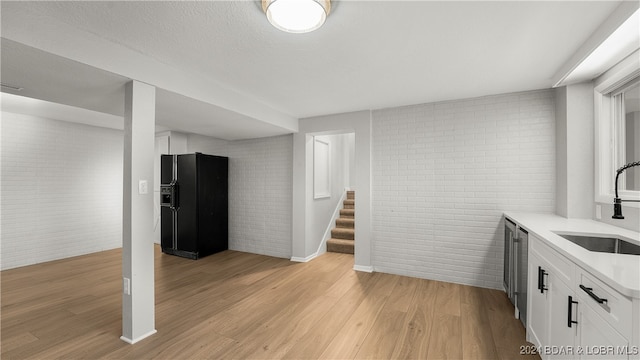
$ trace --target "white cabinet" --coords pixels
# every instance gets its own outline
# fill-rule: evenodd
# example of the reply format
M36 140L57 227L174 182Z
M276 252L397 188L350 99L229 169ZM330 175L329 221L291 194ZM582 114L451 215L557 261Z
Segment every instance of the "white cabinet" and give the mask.
M573 358L572 354L566 350L574 346L577 329L576 324L569 322L569 301L575 301L572 289L564 280L572 280L565 275L566 269L553 265L554 254L548 252L552 249L545 249L541 243L536 243L537 239L530 237L531 249L529 253L529 271L531 275L529 283L530 303L527 335L530 341L541 348L541 356L546 359L549 354L555 354L554 358ZM576 305L571 303L572 316L578 316L574 311Z
M585 304L584 306L580 306L577 319L579 327L577 339L577 345L582 352L578 355L578 359L629 359L628 352L624 350L629 348L629 342L621 335L609 324L598 315L591 306Z
M527 339L539 347L541 358L546 359L622 359L637 358L637 352L634 347L630 347L629 339L632 333L631 317L640 315L633 311L631 300L617 292L548 246L539 238L529 235L529 304L527 334Z
M543 260L535 252L529 252L529 274L531 274L529 284L535 283L537 290L530 286L529 295L529 307L528 334L532 343L538 346L548 343L549 339L550 324L549 313L549 306L548 273L549 266L547 262ZM544 281L544 286L539 282Z

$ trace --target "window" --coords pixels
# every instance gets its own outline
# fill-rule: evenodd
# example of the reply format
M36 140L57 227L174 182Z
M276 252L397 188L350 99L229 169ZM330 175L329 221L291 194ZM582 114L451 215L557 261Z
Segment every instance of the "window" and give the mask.
M631 56L622 61L594 80L595 130L595 181L596 201L601 203L612 204L614 196L616 170L628 163L640 160L640 64L637 59L640 55L640 49ZM634 167L626 170L620 176L618 186L619 194L622 199L640 200L640 167ZM640 207L640 203L632 202L624 202L623 207Z
M616 169L628 163L640 161L640 79L636 78L612 94L613 117L615 133L614 162ZM626 170L620 178L618 186L620 190L640 191L640 167L633 167Z

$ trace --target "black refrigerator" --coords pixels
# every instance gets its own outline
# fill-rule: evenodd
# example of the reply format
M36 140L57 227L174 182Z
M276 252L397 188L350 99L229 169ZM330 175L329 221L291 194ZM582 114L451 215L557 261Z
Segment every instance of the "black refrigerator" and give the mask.
M177 155L161 155L161 184L160 188L161 204L161 246L164 253L195 259L228 249L228 158L198 153Z

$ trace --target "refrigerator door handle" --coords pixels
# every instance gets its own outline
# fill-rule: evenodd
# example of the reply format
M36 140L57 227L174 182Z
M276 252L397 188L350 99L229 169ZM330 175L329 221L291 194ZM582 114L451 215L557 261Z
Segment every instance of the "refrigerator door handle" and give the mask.
M177 227L178 223L177 219L178 215L178 211L174 208L172 208L172 220L173 224L172 229L172 246L173 250L178 248L178 231Z

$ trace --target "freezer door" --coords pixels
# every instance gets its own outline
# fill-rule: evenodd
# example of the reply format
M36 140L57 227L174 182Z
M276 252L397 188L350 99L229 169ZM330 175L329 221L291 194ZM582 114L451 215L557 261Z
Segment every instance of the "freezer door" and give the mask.
M161 184L169 184L175 180L174 175L174 167L173 169L174 161L174 155L161 155L161 159L160 164L161 162L160 180Z

